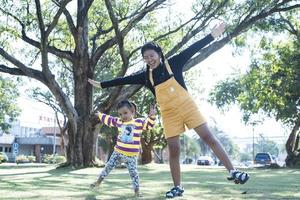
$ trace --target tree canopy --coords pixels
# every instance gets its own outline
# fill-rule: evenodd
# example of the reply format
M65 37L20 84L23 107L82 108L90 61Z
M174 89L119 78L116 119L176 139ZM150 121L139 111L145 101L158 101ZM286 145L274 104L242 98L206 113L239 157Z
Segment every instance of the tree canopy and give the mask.
M7 132L11 126L10 127L10 122L14 121L19 114L20 113L20 109L18 107L17 103L17 99L19 95L19 92L16 84L12 81L7 78L2 78L4 77L0 76L0 128L3 132Z

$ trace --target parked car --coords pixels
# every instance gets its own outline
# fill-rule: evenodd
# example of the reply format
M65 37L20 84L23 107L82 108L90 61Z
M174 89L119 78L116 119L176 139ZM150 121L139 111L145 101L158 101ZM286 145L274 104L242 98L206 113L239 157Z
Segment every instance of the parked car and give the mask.
M207 156L200 156L197 160L197 165L213 165L215 163L213 159L211 157Z
M258 164L267 165L275 164L276 162L276 158L269 153L267 152L260 152L262 153L257 153L255 157L254 164Z

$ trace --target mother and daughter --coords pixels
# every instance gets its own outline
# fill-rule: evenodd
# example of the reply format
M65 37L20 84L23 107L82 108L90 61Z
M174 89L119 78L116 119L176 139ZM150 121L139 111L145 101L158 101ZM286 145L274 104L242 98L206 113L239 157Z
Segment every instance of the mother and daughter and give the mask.
M148 88L153 93L160 108L165 137L167 141L169 153L169 164L174 186L170 190L166 192L166 198L172 198L178 196L182 196L184 190L181 184L180 167L179 156L180 158L180 146L179 137L185 130L185 126L195 131L208 146L212 149L214 153L223 164L228 171L229 175L228 179L237 183L244 184L249 178L248 174L235 169L227 154L221 144L211 132L208 127L207 122L200 112L192 96L188 93L183 76L183 69L186 63L200 50L222 34L225 29L225 24L222 23L212 29L211 33L202 39L196 42L178 54L172 57L167 60L164 55L161 47L157 44L153 42L146 43L141 49L141 54L147 66L145 70L135 74L123 77L119 77L112 80L98 82L89 78L88 82L95 87L104 89L110 87L124 85L140 84Z

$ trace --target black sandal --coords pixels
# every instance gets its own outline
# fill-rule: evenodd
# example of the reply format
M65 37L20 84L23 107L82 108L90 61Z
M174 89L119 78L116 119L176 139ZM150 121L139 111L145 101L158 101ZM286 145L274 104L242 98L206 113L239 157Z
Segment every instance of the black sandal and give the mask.
M173 187L170 191L166 192L166 198L173 198L178 196L182 196L184 191L184 188L179 186L175 186L177 187Z
M247 182L250 177L246 172L241 172L237 170L233 172L232 171L231 177L226 178L230 181L234 181L234 183L239 184L243 184Z

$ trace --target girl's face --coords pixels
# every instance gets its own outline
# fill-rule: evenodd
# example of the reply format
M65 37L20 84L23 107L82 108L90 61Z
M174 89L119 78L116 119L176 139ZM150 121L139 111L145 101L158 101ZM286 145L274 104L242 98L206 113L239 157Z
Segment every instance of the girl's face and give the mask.
M122 107L117 110L118 114L122 121L126 122L132 120L134 116L134 111L130 109L126 106L124 106Z
M154 69L159 66L161 57L157 52L151 49L149 49L145 51L143 55L144 60L146 64L150 66L150 69Z

